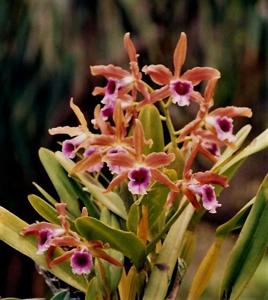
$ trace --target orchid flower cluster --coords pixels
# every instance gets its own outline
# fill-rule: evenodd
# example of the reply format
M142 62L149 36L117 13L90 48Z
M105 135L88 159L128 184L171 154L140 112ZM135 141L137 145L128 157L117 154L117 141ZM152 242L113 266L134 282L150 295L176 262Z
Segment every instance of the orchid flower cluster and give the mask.
M28 196L32 206L47 220L29 225L0 207L0 227L14 228L9 239L0 233L0 238L18 249L17 242L34 243L35 253L27 254L57 277L86 293L86 299L150 300L165 299L169 290L173 295L167 299L173 299L181 280L183 274L178 257L189 263L188 254L193 244L192 237L196 225L205 211L214 214L221 205L217 199L220 189L227 187L231 175L227 171L235 172L244 158L268 146L266 131L257 139L242 150L240 148L252 127L246 125L236 134L234 130L234 117L252 117L251 108L230 106L213 109L215 92L220 73L217 69L209 67L196 67L183 72L187 49L187 36L181 32L173 56L173 72L161 64L140 67L136 50L128 32L124 37L124 46L129 58L129 71L111 64L91 66L92 76L103 76L106 80L106 86L93 89L93 95L101 99L94 109L94 116L90 124L72 98L69 105L80 123L75 127L66 126L49 129L50 135L68 135L60 144L61 149L55 153L45 149L40 149L39 156L59 196L60 202L56 200L40 187L36 186L46 200L34 195ZM200 267L188 299L197 299L204 289L210 276L223 240L229 232L243 226L254 199L259 199L250 218L256 220L265 212L264 198L258 195L229 222L219 227L216 233L216 239ZM194 119L179 129L175 128L170 112L176 105L183 111L192 105L196 113ZM226 280L221 299L226 299L225 294L233 291L233 286ZM230 269L240 269L240 254L235 254L234 262ZM255 229L245 229L242 235L255 236ZM207 167L199 167L197 160L204 156ZM251 245L238 246L234 251L248 251ZM250 254L259 253L260 248L265 252L265 243ZM251 271L240 276L247 276L258 263L247 266ZM248 221L253 226L262 222ZM226 279L233 275L226 270ZM84 207L80 210L80 199Z

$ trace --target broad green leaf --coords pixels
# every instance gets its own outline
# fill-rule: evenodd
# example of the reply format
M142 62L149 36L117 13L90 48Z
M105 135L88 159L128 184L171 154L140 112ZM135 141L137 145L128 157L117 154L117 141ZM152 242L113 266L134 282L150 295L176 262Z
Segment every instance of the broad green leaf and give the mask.
M41 198L33 194L32 194L28 196L28 199L33 208L38 212L40 216L41 216L46 220L51 223L58 224L60 224L60 219L59 221L58 215L56 209L49 204ZM72 229L74 229L74 224L69 215L67 218L69 222Z
M174 153L175 155L175 159L169 166L169 168L174 169L177 173L177 175L179 179L182 178L185 161L183 157L179 148L174 146L171 142L168 146L168 153Z
M51 203L53 206L57 203L58 203L55 199L40 186L36 183L34 181L33 184L41 194L45 197L47 201Z
M265 253L268 242L268 176L266 176L256 196L256 199L249 214L240 234L230 255L224 275L220 292L220 299L229 299L233 300L238 299L241 294L256 270L262 258Z
M178 258L180 252L185 231L194 212L194 209L190 204L178 218L176 222L172 225L165 239L161 250L157 258L156 264L154 266L145 290L143 300L164 300L167 293L172 274Z
M102 295L100 294L100 290L98 286L97 278L95 277L94 277L90 280L86 294L85 300L100 300L102 299Z
M79 172L75 174L76 176L86 188L87 192L91 194L94 199L100 202L110 210L116 214L124 219L128 218L127 217L127 213L124 204L122 200L117 194L113 192L105 193L105 189L100 186L98 186L84 173ZM69 159L68 159L60 152L56 152L55 155L56 157L59 162L68 173L70 173L74 166L74 162Z
M137 234L137 231L141 215L140 210L140 205L135 203L134 202L130 208L128 215L127 224L127 229L135 234Z
M51 298L49 299L52 300L71 300L70 294L69 290L64 290L62 291L61 291L56 294Z
M267 129L258 136L246 147L237 154L228 162L222 166L221 165L220 171L221 169L221 173L223 173L228 169L242 160L253 154L265 149L266 148L268 147L268 129Z
M33 194L29 195L28 194L28 199L33 208L37 211L40 216L41 216L46 220L51 223L58 224L60 224L60 219L59 221L58 215L56 209L49 204L41 198Z
M232 231L236 229L241 228L244 224L247 217L249 213L256 198L255 197L247 203L237 214L225 223L219 226L216 230L216 236L224 238L225 237Z
M20 234L23 228L25 228L28 224L13 214L2 207L0 207L0 240L6 243L23 254L29 257L33 260L39 265L46 269L53 274L58 278L63 281L77 289L83 292L86 292L87 286L87 282L84 277L73 274L70 266L69 262L65 261L59 265L54 266L52 269L48 269L45 255L40 255L36 254L37 250L37 242L35 237L31 236L25 236L25 237Z
M88 214L93 217L98 218L100 214L98 209L91 198L90 194L84 191L82 185L78 182L74 181L73 184L73 186L79 198L83 204L87 209L88 210Z
M150 190L143 198L141 202L142 205L147 206L148 210L148 216L149 228L150 238L152 239L160 233L164 225L165 221L165 208L167 196L170 191L167 187L161 184L156 182L152 186ZM177 177L176 171L171 169L165 169L165 173L171 180L176 181Z
M243 127L237 132L235 141L234 145L228 146L225 151L224 151L215 165L213 166L212 171L217 171L220 167L221 166L226 163L235 152L238 151L244 142L250 132L252 128L249 124Z
M152 139L153 143L154 144L150 147L146 145L144 149L144 153L147 154L153 152L162 152L164 149L165 144L164 143L164 138L163 131L162 122L160 118L160 114L158 110L154 105L150 104L149 104L145 106L144 106L141 110L138 117L142 124L144 129L145 138L148 139Z
M107 279L109 287L109 289L112 293L117 289L122 273L122 268L119 268L105 261L102 261L103 266L105 270L105 275ZM115 215L110 212L107 208L103 208L101 212L100 221L101 221L105 224L115 229L120 229L120 226L118 221ZM123 265L124 259L124 255L120 252L116 250L112 249L108 249L106 252L111 256L122 263Z
M39 156L42 163L48 175L58 194L61 202L65 202L69 211L76 217L80 216L80 212L77 194L74 189L67 174L63 168L59 163L56 158L54 153L49 150L44 148L40 148L39 152Z
M127 232L122 230L116 229L106 225L100 221L90 217L80 217L75 222L78 232L83 236L89 240L100 240L106 243L109 243L112 248L119 251L132 260L135 265L138 269L141 268L144 263L145 259L145 247L142 241L135 236L132 232Z

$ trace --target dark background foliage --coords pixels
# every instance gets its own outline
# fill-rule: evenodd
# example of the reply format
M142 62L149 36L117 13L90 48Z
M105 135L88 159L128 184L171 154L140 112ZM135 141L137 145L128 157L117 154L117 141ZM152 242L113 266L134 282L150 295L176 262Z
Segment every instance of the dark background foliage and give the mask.
M122 45L122 37L125 32L130 31L139 52L141 64L160 63L172 67L172 54L180 32L185 31L188 36L189 45L186 68L198 65L216 67L222 72L222 78L219 83L216 101L217 106L234 105L251 107L255 115L250 122L253 126L252 138L267 126L268 109L268 5L266 0L238 0L232 1L210 0L183 0L179 1L165 0L108 0L104 1L70 0L0 0L0 96L0 163L2 174L1 179L0 204L31 223L37 218L27 201L27 195L35 190L30 183L34 180L50 190L50 186L38 159L38 150L40 146L58 149L57 141L48 135L47 129L59 125L76 124L69 107L69 99L71 95L90 119L92 115L92 109L98 100L92 98L91 91L96 84L103 84L102 79L90 77L89 65L113 63L127 67L127 58ZM38 277L31 262L1 243L1 269L0 296L14 296L27 297L44 295L45 291L42 279ZM267 159L267 153L263 153L245 165L232 185L232 200L225 192L223 196L225 203L218 216L206 219L210 222L221 222L227 218L255 193L257 186L267 169L263 162ZM179 127L190 117L176 110L175 124ZM244 121L237 121L241 126Z

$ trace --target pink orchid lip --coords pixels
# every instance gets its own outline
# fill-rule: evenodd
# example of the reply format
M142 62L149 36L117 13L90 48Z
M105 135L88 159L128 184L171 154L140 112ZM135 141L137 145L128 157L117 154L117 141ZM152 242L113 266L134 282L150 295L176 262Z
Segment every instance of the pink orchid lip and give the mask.
M220 154L220 149L218 145L216 143L210 142L204 142L203 141L202 146L206 149L213 155L217 157L219 157L221 153Z
M232 142L233 142L235 138L235 137L233 134L233 119L230 118L226 116L222 116L224 117L218 117L213 118L213 117L208 117L210 123L215 127L218 138L222 141L227 140L225 141ZM212 118L214 119L210 120L210 118Z
M50 245L49 243L50 239L54 236L53 231L54 230L47 229L43 229L38 232L38 243L37 247L38 249L37 254L42 254L46 251L47 251Z
M82 251L76 250L72 255L70 261L71 266L73 274L81 275L85 274L86 275L90 273L92 268L93 263L92 260L92 255L86 250L80 250Z
M77 146L78 146L83 142L86 137L85 133L80 135L75 137L75 138L63 141L62 146L62 151L65 157L72 159L74 158L76 154L76 150Z
M174 80L170 82L170 89L173 103L178 105L179 106L188 106L190 103L190 98L193 91L193 86L191 82L186 80L182 80L178 79L180 80Z
M216 209L217 207L221 207L221 204L217 202L216 195L214 188L211 184L206 184L202 185L198 184L191 184L190 186L189 184L189 189L193 191L195 193L200 196L203 204L203 207L211 213L216 213Z
M107 163L107 165L109 169L112 174L118 174L124 171L125 168L124 168L121 166L116 165L111 163ZM111 155L119 153L127 153L127 150L123 147L119 145L118 146L112 147L107 151L107 154Z
M103 167L103 162L99 162L101 163L96 164L93 166L88 168L87 171L90 172L99 172ZM97 148L93 146L88 148L84 151L83 157L84 155L84 157L88 157L90 156L97 151Z
M149 169L145 167L139 167L131 170L128 174L129 181L128 186L129 189L132 194L141 194L139 195L145 194L147 193L147 189L150 183L151 175L151 173Z
M114 104L106 104L102 107L101 111L101 115L105 121L110 117L112 117L114 110Z

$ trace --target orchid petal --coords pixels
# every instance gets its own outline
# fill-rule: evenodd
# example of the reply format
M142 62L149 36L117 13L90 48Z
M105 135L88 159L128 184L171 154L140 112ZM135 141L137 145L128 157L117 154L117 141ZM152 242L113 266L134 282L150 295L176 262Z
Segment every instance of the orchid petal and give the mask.
M171 181L168 177L169 176L164 175L163 173L156 169L151 169L151 172L153 179L165 185L171 189L172 190L176 192L180 191L179 190L175 183Z
M107 188L105 192L109 192L113 190L113 189L121 184L124 180L128 178L128 171L124 171L126 172L123 172L115 177L110 183Z
M92 66L90 67L92 75L95 76L103 76L107 78L121 79L130 75L130 73L120 67L115 66L111 64L107 65L100 65Z
M228 178L224 176L221 176L217 174L210 171L205 171L207 172L198 172L192 175L192 178L197 180L200 184L216 184L220 185L224 187L228 187Z
M252 117L252 111L251 109L246 107L242 107L228 106L229 107L225 107L216 109L210 113L210 116L216 117L224 117L224 116L232 118L235 117L248 117L248 118Z
M155 153L150 153L145 159L144 161L147 166L151 168L157 168L169 165L175 158L175 155L172 153L167 154L163 152L157 152L159 153L153 152Z
M134 135L133 133L134 141L134 147L136 151L136 154L138 159L140 161L144 146L144 140L145 140L144 136L144 132L142 124L138 119L135 120Z
M104 160L109 164L122 167L125 168L132 168L135 162L135 161L131 156L129 153L123 152L117 152L119 153L115 153L107 154Z
M186 58L187 46L187 37L185 33L183 32L182 32L176 46L173 57L174 71L175 78L180 76L181 68L184 63Z
M124 36L124 46L128 54L130 62L137 62L137 55L135 47L130 37L130 33L126 33Z
M72 250L64 252L64 253L51 261L50 260L49 267L49 268L53 268L52 267L61 263L64 261L65 261L70 258L73 254L75 250L76 249L72 249Z
M181 77L182 79L191 81L194 84L192 85L196 85L198 84L202 81L204 80L208 80L218 78L220 78L220 73L217 69L208 67L195 67L185 72Z
M54 230L55 228L59 228L59 227L53 224L44 222L39 222L41 223L36 223L29 225L26 227L22 229L21 234L24 235L33 234L37 235L40 230Z
M70 101L70 106L83 128L87 129L87 122L83 114L78 106L74 104L73 99L72 97Z
M49 129L48 131L50 135L65 134L66 134L72 137L80 135L84 132L81 126L76 127L64 126L63 127L59 126L61 127L57 127Z
M79 172L81 172L85 171L90 168L99 164L102 160L102 156L100 152L95 152L89 156L79 161L70 172L72 174Z
M160 85L165 85L169 83L172 77L172 73L171 72L168 68L161 64L159 64L157 65L144 66L142 69L142 70L145 74L149 75L154 82Z
M92 93L93 96L102 95L106 94L105 93L105 88L101 87L95 87Z

